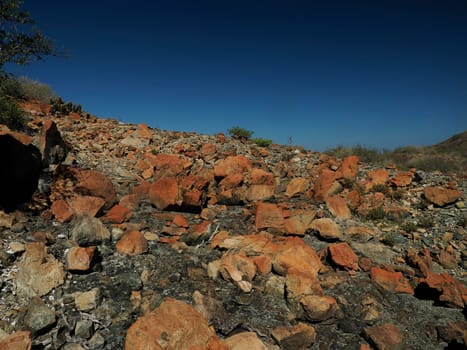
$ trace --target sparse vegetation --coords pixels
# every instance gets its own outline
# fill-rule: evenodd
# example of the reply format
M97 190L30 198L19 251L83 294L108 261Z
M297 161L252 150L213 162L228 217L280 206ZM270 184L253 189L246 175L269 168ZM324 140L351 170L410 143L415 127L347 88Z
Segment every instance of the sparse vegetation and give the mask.
M53 90L48 85L35 80L32 80L26 77L21 77L17 80L20 87L21 91L24 98L29 99L33 99L45 103L49 103L52 99L56 99L58 97Z
M240 126L236 126L231 128L227 132L234 138L242 140L249 140L254 133L255 132L239 127Z
M24 129L26 121L23 113L18 106L18 105L14 99L7 96L0 96L0 124L5 124L9 128L13 130L20 130Z
M383 207L382 206L378 206L378 207L372 209L367 212L366 217L368 220L382 220L386 217L386 213Z
M405 232L410 233L414 232L416 230L417 226L414 222L409 221L405 221L401 226L401 227Z
M372 192L378 192L382 193L386 195L388 193L389 189L385 184L375 184L371 189Z
M272 144L272 140L268 139L260 138L254 138L256 139L252 139L252 142L261 147L268 147Z

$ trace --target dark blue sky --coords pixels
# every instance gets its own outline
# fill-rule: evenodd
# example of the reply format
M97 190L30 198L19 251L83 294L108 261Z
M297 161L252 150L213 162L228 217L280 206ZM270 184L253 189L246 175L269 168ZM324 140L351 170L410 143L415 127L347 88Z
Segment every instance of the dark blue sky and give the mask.
M11 71L49 84L65 99L82 104L85 110L102 117L114 117L126 122L144 122L151 126L171 130L194 131L213 134L237 125L255 131L255 136L273 139L276 143L287 143L288 139L313 150L323 150L328 147L360 144L371 147L392 148L402 145L423 145L436 143L467 128L467 0L294 1L256 0L125 1L91 0L71 1L55 0L25 0L24 6L36 20L40 29L55 40L58 47L70 53L70 58L54 58L25 67L8 67Z

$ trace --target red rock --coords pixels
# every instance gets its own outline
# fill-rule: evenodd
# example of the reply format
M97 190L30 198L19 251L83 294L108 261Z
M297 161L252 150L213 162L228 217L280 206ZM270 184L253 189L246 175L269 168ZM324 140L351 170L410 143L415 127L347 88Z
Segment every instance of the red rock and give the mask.
M397 350L401 349L401 343L403 342L404 338L400 331L398 327L393 324L384 324L376 326L369 327L365 327L364 332L370 343L378 350Z
M0 340L0 349L11 350L31 350L32 345L32 341L30 336L30 332L26 331L18 331Z
M229 350L269 350L265 345L260 339L255 332L241 332L227 338L224 341L227 346Z
M371 184L370 188L378 184L385 184L388 178L389 174L388 170L382 169L379 169L375 170L369 171L367 175L371 183Z
M194 244L202 241L203 240L208 239L211 233L211 222L207 221L202 221L202 222L198 224L193 226L189 233L185 234L183 237L182 241L190 244Z
M260 184L258 185L250 185L247 192L246 197L249 201L264 201L269 199L273 197L274 195L275 190L275 186L273 185L266 185Z
M125 207L117 204L107 213L102 217L100 218L103 222L107 222L111 223L120 224L127 221L131 218L132 214L132 211Z
M335 244L331 244L328 248L331 259L334 264L347 270L353 270L357 271L359 268L359 262L358 257L349 246L347 243L337 243Z
M67 200L68 204L72 211L75 216L82 216L86 215L92 217L94 217L101 211L105 204L105 200L103 198L91 196L75 196Z
M206 143L204 144L203 144L200 150L200 154L203 158L205 160L211 160L217 151L217 147L215 144L211 143Z
M150 187L151 189L152 184L148 182L142 182L142 183L138 185L131 188L131 194L137 195L140 200L147 199L149 195Z
M412 294L415 292L407 280L403 276L402 272L393 272L377 267L372 267L370 272L371 276L371 279L383 288L389 291L403 293Z
M251 163L249 159L242 155L236 156L228 156L227 158L219 160L214 167L214 173L215 177L225 177L232 174L241 174L247 172L251 167Z
M361 195L360 195L359 191L355 190L353 190L349 192L346 197L346 200L348 204L352 209L356 209L357 208L361 205L363 200Z
M319 218L321 219L316 219L311 223L310 228L318 232L319 236L324 239L331 240L337 240L342 239L343 235L337 223L331 219L327 218Z
M424 294L426 290L436 291L439 296L439 301L444 304L450 307L455 307L464 308L467 304L467 288L463 284L453 277L445 273L437 274L429 272L427 277L419 280L417 288L416 287L417 294ZM427 295L433 295L432 292Z
M178 214L174 216L173 220L173 224L174 224L179 227L187 228L189 227L189 223L188 222L184 216L180 214Z
M261 169L255 168L250 171L249 176L249 183L253 185L270 185L275 186L275 179L273 174L269 172L263 170Z
M408 186L412 181L414 173L410 172L399 172L397 175L389 180L389 184L390 184L397 187L403 187Z
M240 186L243 182L245 177L241 174L235 173L229 175L224 178L219 182L219 186L223 189L231 189Z
M126 208L131 211L133 211L137 209L139 205L140 201L140 196L139 196L136 194L130 194L122 196L119 202L119 205Z
M331 296L306 295L300 299L300 303L304 310L306 319L312 322L319 322L327 320L331 318L337 317L340 310L335 299Z
M51 206L51 210L57 221L63 223L70 221L73 216L73 211L65 200L61 199L53 202Z
M328 196L338 193L337 192L342 186L336 181L342 177L342 173L329 170L330 169L323 169L318 178L314 184L314 197L315 201L320 202L324 201Z
M281 275L285 276L288 272L290 270L306 273L316 277L318 273L323 267L321 261L316 252L299 237L288 237L276 245L270 245L271 253L274 253L273 258L273 267L274 271ZM258 246L263 241L263 246L258 247L258 251L267 251L267 240L258 240ZM249 243L254 243L250 241Z
M185 166L184 162L181 156L177 155L169 154L157 154L152 160L152 164L154 167L154 177L156 180L162 178L169 178L174 177L181 174L184 170Z
M171 298L166 298L160 306L151 312L141 317L131 325L127 332L125 342L125 350L180 350L209 349L209 345L214 350L213 343L219 345L214 329L210 327L206 319L190 305Z
M97 171L93 170L86 170L78 168L71 168L75 176L78 180L75 190L82 195L86 195L90 196L99 197L105 200L105 208L108 209L117 202L117 197L115 189L110 179L105 175Z
M430 202L439 206L443 206L452 203L456 202L462 195L461 191L454 189L447 189L439 187L426 187L424 190L424 195L426 199Z
M305 192L311 184L309 179L298 177L300 178L294 178L288 183L285 194L288 197L293 197L297 195Z
M273 329L271 335L276 341L282 349L289 350L300 350L309 349L314 343L316 339L316 332L314 327L305 323L300 322L293 326L279 326Z
M350 181L355 181L357 177L358 173L358 163L359 159L358 156L349 156L345 158L344 158L340 167L340 172L342 173L342 177L347 180Z
M116 246L117 251L121 254L133 256L145 253L148 249L148 245L147 241L142 233L138 231L128 231L130 232L125 232L117 243Z
M136 131L136 136L139 138L152 140L153 133L146 124L139 124Z
M350 219L352 215L350 210L347 204L345 199L339 196L330 196L325 199L325 202L329 210L333 216L339 219Z
M266 228L284 229L284 219L282 213L280 209L277 205L270 203L258 202L255 207L256 211L256 229L259 230Z
M222 276L225 280L231 281L240 288L243 292L250 292L252 289L252 281L256 274L256 267L252 259L247 257L243 254L225 254L221 259L220 270L219 270Z
M253 260L258 272L263 275L266 275L271 272L272 266L272 262L270 258L268 256L264 255L259 255L261 256L254 257Z
M86 271L90 269L96 248L94 245L89 247L73 247L69 250L66 258L68 271L69 270L82 271Z
M177 205L178 206L182 204L182 199L180 194L179 189L178 183L176 178L170 177L172 178L163 178L159 179L153 183L149 190L149 199L153 205L157 208L161 210L167 209L169 207Z
M310 227L312 222L316 215L316 212L313 210L305 210L301 211L297 211L293 213L290 217L284 220L284 231L290 234L294 234L303 236Z

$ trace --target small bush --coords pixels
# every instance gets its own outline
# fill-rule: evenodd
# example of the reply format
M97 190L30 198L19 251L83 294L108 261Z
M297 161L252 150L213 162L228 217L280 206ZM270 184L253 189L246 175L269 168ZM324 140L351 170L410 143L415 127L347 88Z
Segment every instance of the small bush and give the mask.
M8 97L4 96L0 96L0 124L5 124L9 128L13 130L21 130L25 128L26 120L21 110L17 104L14 100Z
M371 209L366 215L366 218L370 220L381 220L385 218L386 217L386 213L383 207L381 206L379 206L379 207Z
M434 221L432 217L427 216L423 216L419 218L418 222L418 226L424 228L429 228L434 226Z
M235 138L243 140L249 140L254 133L253 131L247 130L243 128L236 126L237 127L233 127L227 131L233 138Z
M25 98L37 100L44 103L49 103L50 99L55 99L57 96L50 86L47 85L38 81L32 80L26 77L19 77L18 82L21 87L23 94Z
M372 192L378 192L382 193L386 195L387 194L389 190L387 186L383 184L375 184L371 189Z
M2 96L14 98L19 99L24 98L24 92L22 87L18 80L10 76L0 73L0 95Z
M272 144L272 140L268 139L260 138L256 138L252 140L252 142L261 147L268 147Z
M417 226L415 223L409 221L405 221L401 226L401 227L405 232L410 233L414 232L416 230Z

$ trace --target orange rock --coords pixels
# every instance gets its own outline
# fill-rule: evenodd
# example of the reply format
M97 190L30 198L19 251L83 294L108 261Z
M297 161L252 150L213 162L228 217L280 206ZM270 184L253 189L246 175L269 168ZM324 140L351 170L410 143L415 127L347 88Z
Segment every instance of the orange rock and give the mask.
M219 160L214 167L214 173L215 177L225 177L229 175L237 173L237 174L241 174L247 172L251 167L251 161L243 155L236 156L228 156L227 158Z
M138 208L140 201L140 196L136 194L128 194L130 195L126 195L122 196L119 202L119 205L128 209L131 211L132 211Z
M171 177L169 178L163 178L159 179L152 184L149 190L149 198L152 204L157 208L161 210L167 209L168 207L182 204L182 199L180 194L179 189L178 183L176 178Z
M349 181L355 181L358 174L358 163L359 159L358 156L349 156L345 158L344 158L340 167L340 169L343 178Z
M335 299L331 296L306 295L300 299L300 303L302 306L305 313L305 317L312 322L317 322L324 321L337 316L340 310Z
M323 169L318 178L315 182L314 187L314 198L317 202L321 202L325 200L329 196L337 193L342 187L337 181L339 179L343 177L341 172L332 171L328 169Z
M443 206L455 202L462 196L462 192L458 190L454 189L447 189L440 187L426 187L424 190L424 195L426 199L430 202L439 206Z
M267 200L273 197L274 195L275 190L275 186L273 185L259 184L253 184L255 185L250 185L247 192L246 197L249 201L262 201Z
M73 215L73 211L72 210L66 201L62 199L53 202L51 206L51 210L57 221L61 222L62 223L70 221Z
M228 175L219 182L219 186L223 189L231 189L240 186L244 180L244 176L241 174L236 173Z
M189 223L188 222L184 216L180 214L176 214L173 219L173 224L174 224L179 227L187 228L189 227Z
M263 343L255 332L241 332L227 338L224 341L227 346L229 350L246 350L244 349L253 350L268 350L268 347Z
M467 288L463 284L453 277L446 273L436 274L432 272L429 272L427 277L419 280L419 283L417 287L417 292L423 294L425 290L433 290L437 292L435 294L439 295L439 301L450 307L455 307L464 308L467 304ZM426 293L429 295L433 295L432 291L431 293Z
M85 215L89 216L94 217L98 214L105 205L105 201L103 198L91 196L75 196L67 200L68 204L72 211L75 216L81 216Z
M303 236L310 227L312 222L316 215L316 212L313 210L305 210L303 211L299 211L295 212L288 218L284 220L284 228L286 232L290 234L294 234Z
M92 259L93 259L96 248L94 245L89 247L73 247L68 251L67 258L67 266L68 270L85 271L89 270L91 266Z
M389 180L389 184L393 185L397 187L404 187L409 185L412 181L414 174L411 172L399 172L397 175Z
M332 262L336 265L343 268L347 270L353 270L357 271L359 268L359 261L358 257L349 246L346 242L342 243L331 244L328 248Z
M364 332L370 343L374 344L376 349L381 349L394 350L401 349L400 345L404 338L401 332L398 327L393 324L383 324L378 326L366 327L364 328Z
M139 138L152 140L153 133L146 124L139 124L136 131L136 136Z
M32 342L29 331L19 331L7 336L0 341L0 349L11 350L31 350Z
M388 178L389 174L388 170L382 169L376 169L378 170L373 170L368 172L367 176L370 180L371 184L370 188L378 184L385 184Z
M93 170L86 170L78 168L71 168L74 175L78 180L75 191L83 195L86 195L103 198L105 202L105 208L108 209L117 202L117 195L114 187L110 179L105 175L97 171Z
M209 238L209 236L211 233L211 226L212 226L211 222L207 221L202 221L202 222L198 224L193 226L189 233L188 233L184 235L182 241L193 244Z
M415 292L407 280L403 276L402 272L393 272L377 267L373 267L370 272L372 280L385 289L392 292L396 292L403 293L412 294Z
M230 280L236 285L244 292L250 292L253 286L251 282L254 278L256 274L256 267L253 260L242 254L225 254L221 259L220 272L222 276L225 280Z
M339 196L330 196L325 199L325 202L329 210L334 217L341 219L350 219L352 215L350 210L347 204L345 199Z
M294 299L303 297L305 295L323 295L323 293L317 277L317 275L312 274L305 271L298 271L292 268L287 271L286 277L286 282L287 300L290 306L292 304L296 301Z
M350 207L354 209L358 208L361 204L362 202L362 198L360 194L357 190L352 190L347 194L346 199Z
M264 170L256 168L255 168L250 171L249 176L249 183L253 185L271 185L275 186L275 179L273 174Z
M301 193L303 193L307 190L310 185L310 181L309 179L298 177L300 178L294 178L288 183L285 194L288 197L293 197Z
M310 228L318 232L319 236L324 239L333 240L337 240L342 239L343 235L337 223L332 220L333 219L327 218L319 218L321 219L316 219L311 223Z
M271 272L272 267L272 263L271 258L265 255L259 255L261 256L254 257L253 260L258 272L263 275L266 275Z
M132 214L132 211L125 207L117 204L107 213L102 217L100 218L103 222L107 222L111 223L120 224L127 221L131 218Z
M184 170L184 163L181 156L172 154L159 154L151 159L151 163L154 167L154 177L156 180L162 178L169 178L174 177L181 174Z
M277 205L271 203L259 202L256 205L256 229L259 230L266 228L270 228L283 229L284 225L284 219L281 211Z
M119 253L132 256L142 254L148 251L148 245L147 241L144 236L140 231L128 231L130 232L125 232L117 243L116 248Z
M280 345L281 349L309 349L314 343L316 339L316 332L314 327L305 323L300 322L293 326L279 326L273 329L271 334L278 344Z
M217 146L215 144L211 143L207 143L203 144L200 150L200 154L205 160L209 160L212 159L215 154L217 150Z
M162 302L160 306L151 312L141 317L135 322L130 327L127 331L125 342L125 350L156 350L171 349L176 350L209 349L208 344L214 347L216 335L214 330L203 316L191 306L183 302L171 298L167 298Z

